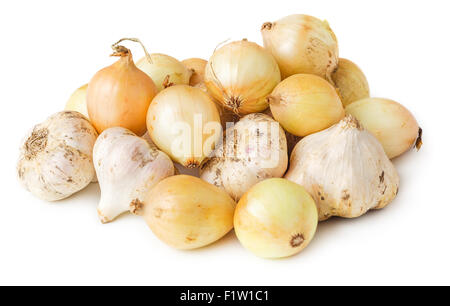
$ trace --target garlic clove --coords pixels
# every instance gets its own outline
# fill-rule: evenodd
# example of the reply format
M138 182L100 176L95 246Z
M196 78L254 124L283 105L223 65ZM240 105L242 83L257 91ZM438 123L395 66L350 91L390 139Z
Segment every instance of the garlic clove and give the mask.
M92 158L92 149L98 134L94 128L82 114L72 111L64 111L55 114L42 123L35 126L25 139L21 147L19 161L17 167L19 179L24 187L36 196L44 200L53 201L64 199L86 187L93 180L95 173Z
M146 140L123 128L116 127L105 130L99 137L94 147L94 163L101 191L101 198L98 207L98 212L101 222L106 223L112 221L121 214L130 211L137 214L142 208L145 194L157 183L161 180L174 174L174 167L172 162L168 156L151 145Z
M337 124L326 130L303 138L296 146L291 156L289 170L284 177L304 187L312 195L318 206L320 220L325 220L333 216L338 216L348 218L353 218L361 216L371 209L380 209L389 204L397 195L399 184L399 177L394 166L387 156L378 140L369 132L364 129L357 119L349 115Z

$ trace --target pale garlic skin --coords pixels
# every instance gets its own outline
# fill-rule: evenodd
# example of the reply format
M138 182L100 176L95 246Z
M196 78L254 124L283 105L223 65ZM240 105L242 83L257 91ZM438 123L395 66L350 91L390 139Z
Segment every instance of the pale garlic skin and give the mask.
M21 147L17 168L19 180L26 189L36 196L44 200L53 201L64 199L85 188L95 178L95 173L92 158L92 150L98 134L94 128L82 114L74 111L64 111L55 114L42 123L37 125L33 129L25 138Z
M387 156L378 140L369 132L364 129L355 118L349 115L331 128L304 138L297 144L291 156L290 168L284 177L304 187L312 195L318 206L320 220L322 221L334 216L349 218L359 217L372 209L381 209L390 203L397 195L399 186L399 177L395 168Z
M285 133L280 125L267 115L260 113L254 113L244 117L232 127L228 128L225 135L225 145L219 147L215 152L214 156L201 166L200 174L200 178L225 190L234 200L238 200L254 185L263 180L270 178L279 178L283 176L287 168L288 163L287 144ZM274 124L275 129L271 130L271 124ZM271 163L271 157L275 158ZM267 123L267 127L263 128ZM272 133L276 130L276 134Z
M151 143L124 128L119 127L116 127L105 130L99 137L94 147L94 164L98 179L101 191L101 198L97 209L101 223L107 223L112 221L120 215L128 211L134 213L142 208L145 195L156 184L163 179L174 174L174 167L172 162L166 154L160 151Z

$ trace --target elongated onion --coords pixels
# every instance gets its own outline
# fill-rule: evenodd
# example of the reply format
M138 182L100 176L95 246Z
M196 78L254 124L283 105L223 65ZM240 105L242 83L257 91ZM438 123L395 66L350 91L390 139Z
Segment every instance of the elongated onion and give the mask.
M90 82L88 87L87 96L87 104L89 116L92 123L99 133L110 127L122 127L130 130L140 136L144 134L146 130L146 113L149 105L157 92L156 87L151 78L135 66L130 50L122 46L118 45L121 41L113 45L114 52L113 56L119 56L119 60L112 65L97 72ZM136 39L127 39L130 40L140 42Z
M212 56L209 61L205 71L205 83L208 90L212 97L236 113L245 114L264 111L268 106L266 97L280 81L280 72L277 63L271 54L255 43L245 40L230 43L218 49Z
M339 97L334 87L322 78L314 75L302 74L298 74L290 77L281 82L274 90L268 98L270 102L270 109L275 119L290 133L302 137L325 129L340 121L345 115L344 109Z
M339 61L338 69L332 74L332 78L336 87L339 91L342 101L343 105L345 106L353 102L369 97L370 95L369 85L365 76L361 69L357 65L351 61L343 58L342 57Z
M76 111L82 114L87 118L89 118L89 116L87 108L86 96L87 92L88 84L86 84L76 90L71 96L67 102L64 110L71 111Z
M336 37L326 21L322 21L314 17L305 15L290 15L272 23L268 22L263 25L261 31L265 48L271 52L277 61L280 68L283 79L295 74L304 73L317 75L331 81L331 74L336 68L338 64L338 46Z
M357 118L363 126L375 136L381 143L387 155L391 159L400 155L411 149L415 145L419 150L422 143L422 131L414 117L408 109L396 102L388 99L372 98L368 98L352 103L345 108L346 112Z
M160 92L154 99L148 110L147 117L147 125L149 134L154 143L174 160L186 167L191 168L197 167L212 151L215 145L221 138L221 129L219 112L216 106L207 94L200 89L186 85L174 85Z
M203 59L197 58L191 58L187 59L182 61L182 62L186 67L192 71L192 74L190 78L189 85L191 86L195 86L204 82L205 68L207 64L207 61Z
M144 217L148 225L157 237L172 247L179 249L193 249L202 247L217 241L229 232L233 227L233 215L236 204L226 192L213 185L207 183L196 177L184 175L177 175L160 181L147 195L144 202Z
M285 179L276 178L263 181L252 187L239 202L236 208L234 219L234 225L237 236L243 246L258 256L266 258L278 258L291 256L298 253L304 249L314 237L318 222L318 213L314 200L303 187Z
M171 85L185 84L189 84L189 82L192 72L187 68L178 60L170 56L163 54L155 53L150 55L150 57L144 57L137 61L136 66L150 76L155 83L158 90L159 91Z

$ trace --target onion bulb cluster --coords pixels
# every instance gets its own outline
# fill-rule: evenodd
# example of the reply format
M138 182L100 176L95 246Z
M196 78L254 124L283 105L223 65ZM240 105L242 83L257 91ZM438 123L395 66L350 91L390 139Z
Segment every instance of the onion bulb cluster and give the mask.
M394 158L404 153L416 145L419 150L422 143L422 131L412 113L402 105L392 100L377 98L368 98L352 103L345 108L346 112L357 118L363 126L375 136L380 142L389 158Z
M258 256L265 258L278 258L291 256L303 250L314 237L318 222L318 214L315 202L303 187L285 179L277 178L272 178L259 183L252 187L241 199L237 205L234 217L234 225L236 234L243 246Z
M137 67L143 71L154 81L156 86L159 91L171 85L184 84L189 84L190 79L192 72L188 69L182 63L176 59L170 56L163 54L155 53L148 56L142 58L136 63Z
M212 97L237 114L243 115L251 113L264 111L268 106L266 98L280 81L280 71L276 62L272 55L263 48L255 43L244 40L227 44L216 50L210 59L206 67L205 74L205 83L208 90Z
M331 75L337 67L339 58L337 38L326 21L322 21L314 17L306 15L291 15L274 22L268 22L263 24L261 31L265 48L272 53L279 65L283 79L295 74L314 74L331 81Z
M89 83L87 94L87 106L90 120L99 133L111 127L122 127L130 130L139 136L143 135L146 131L146 112L152 100L155 96L157 92L156 86L150 77L136 67L130 50L117 44L123 40L113 45L114 52L112 55L120 58L112 65L97 72ZM139 41L135 39L128 40Z
M302 137L325 129L340 121L345 115L344 109L336 90L333 86L323 79L315 75L303 74L298 74L290 77L282 81L274 90L268 99L273 117L291 134Z
M147 125L149 134L154 143L164 152L177 162L188 168L194 168L200 165L203 160L211 153L214 148L216 143L221 139L221 128L219 112L216 106L207 94L200 89L185 85L176 85L163 90L154 99L148 110L147 117Z

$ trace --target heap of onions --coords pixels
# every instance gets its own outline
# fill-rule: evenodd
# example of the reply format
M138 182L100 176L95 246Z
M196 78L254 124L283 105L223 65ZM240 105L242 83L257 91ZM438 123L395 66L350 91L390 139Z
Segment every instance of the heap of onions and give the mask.
M338 65L338 46L336 37L326 21L322 21L314 17L306 15L291 15L274 22L268 22L263 25L261 31L265 48L271 52L277 61L280 68L283 79L295 74L304 73L317 75L331 81L331 75Z
M268 106L266 97L280 81L281 78L278 66L272 55L263 48L255 43L249 41L245 40L230 43L216 50L209 61L205 71L205 83L208 90L212 97L237 114L246 114L264 111Z
M290 77L282 81L274 90L268 98L270 102L270 107L273 117L291 134L302 137L318 132L327 128L340 121L345 115L344 109L336 90L329 82L317 76L308 74L298 74Z
M174 58L170 56L163 54L156 53L146 56L137 61L136 66L143 71L154 81L156 86L159 91L171 85L184 84L189 84L189 82L192 72L184 66L181 62Z
M347 113L352 115L358 119L362 125L376 137L380 142L389 158L393 158L398 156L409 150L415 145L419 150L422 143L422 131L412 113L402 105L392 100L377 98L368 98L350 104L345 109Z
M189 85L192 86L196 86L196 85L204 83L205 68L207 64L207 61L203 59L199 58L191 58L187 59L182 61L182 62L186 67L187 68L191 70L192 74L190 78Z
M146 131L146 114L148 107L155 96L157 92L156 86L150 77L149 77L135 66L130 50L118 44L124 40L129 40L141 43L138 39L122 39L112 46L114 52L111 56L118 56L119 60L112 65L101 70L95 74L89 84L87 94L87 105L89 116L93 125L99 133L111 127L122 127L130 130L141 137Z
M86 98L87 92L88 84L86 84L74 91L73 93L67 102L64 110L71 111L76 111L82 114L87 118L89 118L89 114L88 114Z
M175 161L189 168L194 168L200 165L203 160L211 153L214 148L216 143L221 139L221 131L220 118L218 110L215 104L205 92L200 89L186 85L174 85L160 92L154 99L148 110L147 117L147 122L148 132L152 140L159 148L167 154Z

